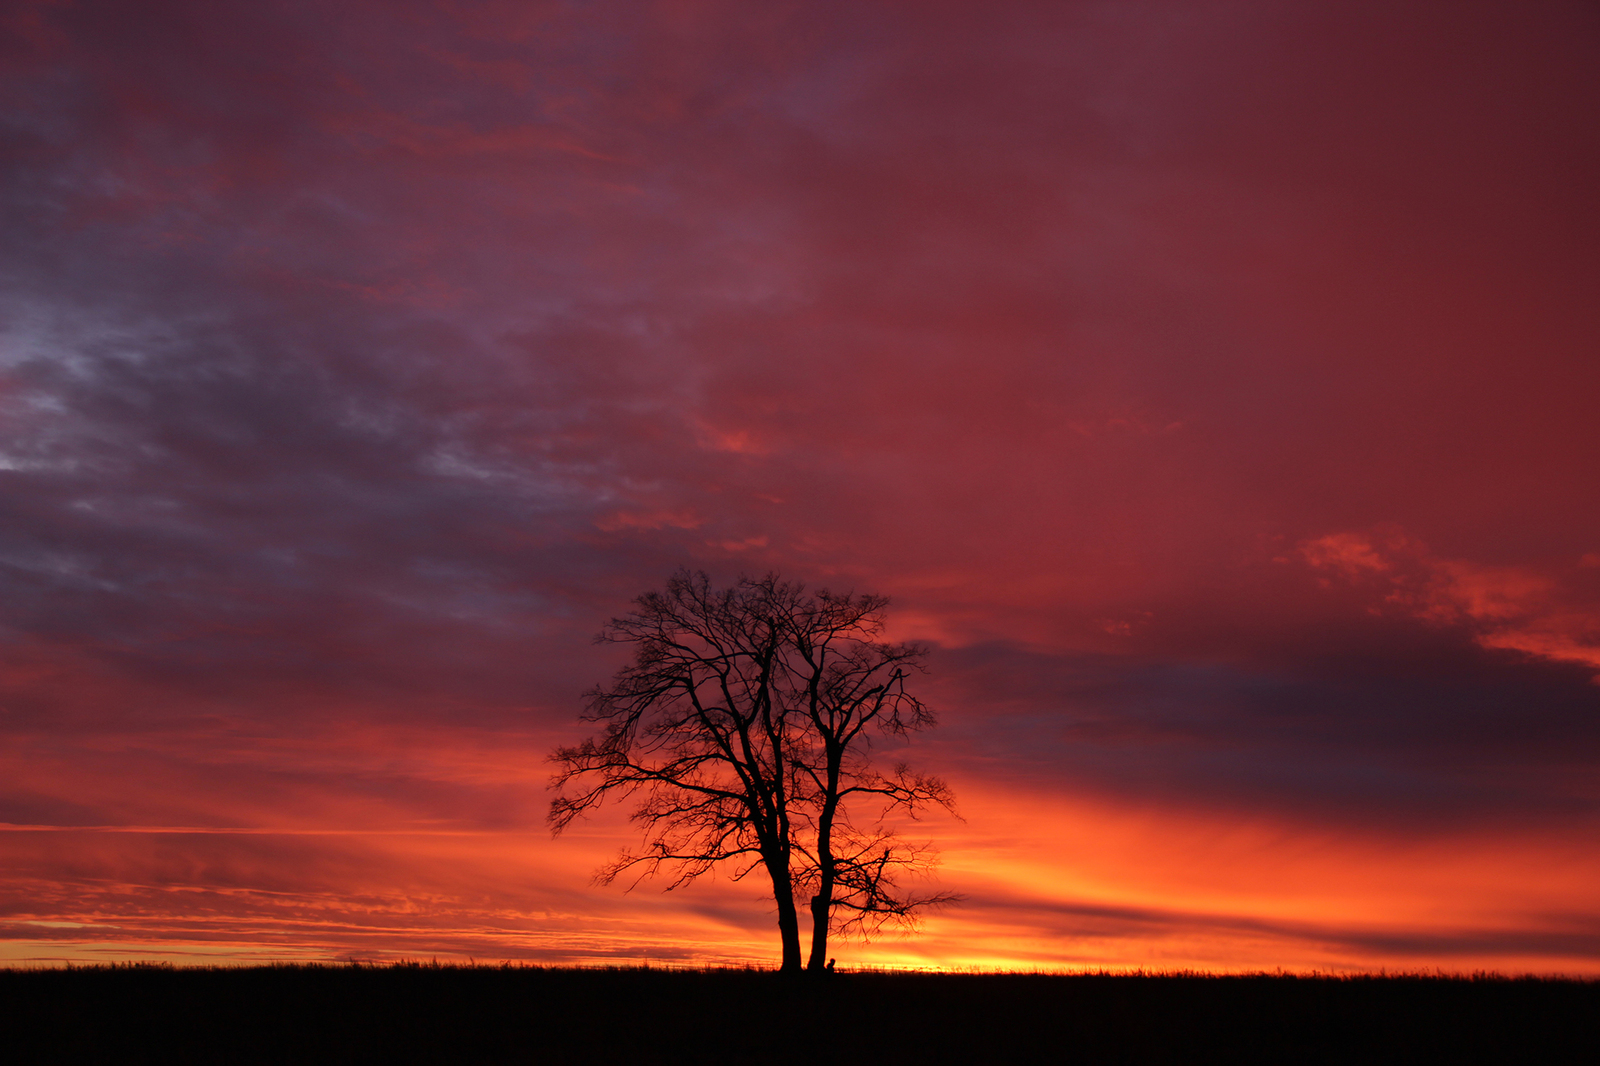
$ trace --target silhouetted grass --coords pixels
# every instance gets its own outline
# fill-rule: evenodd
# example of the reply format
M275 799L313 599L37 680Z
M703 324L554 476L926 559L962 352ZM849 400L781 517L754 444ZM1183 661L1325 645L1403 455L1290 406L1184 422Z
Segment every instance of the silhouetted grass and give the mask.
M0 972L0 1043L11 1062L182 1063L428 1062L547 1063L838 1063L967 1062L1179 1063L1600 1062L1600 984L1589 981L1501 977L1093 975L842 973L818 980L739 970L563 969L402 964L394 966L285 966L200 969L136 966Z

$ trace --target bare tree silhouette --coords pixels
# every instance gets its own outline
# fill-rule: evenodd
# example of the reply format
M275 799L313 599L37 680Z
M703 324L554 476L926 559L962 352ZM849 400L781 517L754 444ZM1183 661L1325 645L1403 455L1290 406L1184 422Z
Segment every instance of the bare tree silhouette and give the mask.
M911 772L902 762L883 774L871 766L874 743L933 726L934 714L906 687L926 656L922 645L881 641L887 599L871 595L813 593L774 574L715 590L704 573L678 572L661 591L639 596L632 612L608 623L598 640L634 645L634 658L609 684L587 692L585 720L602 725L599 735L551 753L558 768L548 820L555 833L614 795L640 797L632 817L644 826L643 848L623 854L598 874L604 884L633 869L642 877L666 871L674 889L726 863L736 881L761 867L772 881L785 973L801 970L798 896L809 895L813 932L807 970L826 970L829 931L872 931L889 922L911 923L919 911L958 900L950 893L915 894L903 882L931 868L937 856L927 845L904 843L885 820L896 812L915 817L933 805L953 811L953 797L943 780Z

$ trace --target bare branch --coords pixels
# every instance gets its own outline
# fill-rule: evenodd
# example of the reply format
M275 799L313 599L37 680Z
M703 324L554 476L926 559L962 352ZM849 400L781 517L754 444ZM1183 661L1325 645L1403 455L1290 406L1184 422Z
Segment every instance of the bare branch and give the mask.
M600 727L594 737L552 751L554 797L546 820L555 834L613 798L632 798L644 841L599 871L598 881L665 876L669 891L722 868L736 881L762 867L771 878L787 966L798 966L797 895L810 894L814 923L813 966L831 929L869 932L888 922L909 922L922 910L956 901L952 893L909 893L904 880L925 877L937 863L931 848L900 842L885 819L917 816L933 807L954 813L954 800L945 782L897 764L888 775L871 769L873 742L932 727L935 715L907 686L923 668L925 646L881 641L888 601L881 596L816 591L771 573L717 590L704 573L680 571L661 589L637 597L632 611L607 623L597 640L632 646L633 658L609 683L585 693L583 719Z

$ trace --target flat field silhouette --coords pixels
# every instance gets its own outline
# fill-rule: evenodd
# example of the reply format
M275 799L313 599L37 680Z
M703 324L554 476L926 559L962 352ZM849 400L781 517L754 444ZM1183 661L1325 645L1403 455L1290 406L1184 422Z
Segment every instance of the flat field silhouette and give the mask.
M0 1017L8 1059L17 1063L379 1063L895 1063L976 1062L1173 1063L1594 1062L1600 1033L1600 982L1567 979L1409 976L932 974L860 972L793 978L755 970L574 969L409 964L383 966L289 965L250 968L133 966L0 971Z

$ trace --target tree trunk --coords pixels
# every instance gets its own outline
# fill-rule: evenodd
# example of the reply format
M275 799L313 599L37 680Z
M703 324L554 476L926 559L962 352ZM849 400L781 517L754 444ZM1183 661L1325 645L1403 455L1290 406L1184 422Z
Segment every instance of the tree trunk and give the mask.
M826 971L829 926L832 901L828 894L820 893L812 897L810 905L813 923L813 930L810 955L807 966L809 972L821 973Z
M793 898L792 892L784 892L780 890L777 894L778 922L782 947L782 957L780 972L793 974L801 972L801 954L798 913Z
M802 960L800 944L798 914L794 899L793 886L786 860L768 860L766 865L773 884L782 951L780 972L792 974L801 972Z
M807 971L820 974L826 972L829 926L833 901L832 894L836 879L836 871L832 846L832 830L838 807L840 769L843 758L843 748L831 742L828 746L828 775L826 797L818 822L817 853L820 880L817 893L812 898L810 904L813 921L813 933Z

